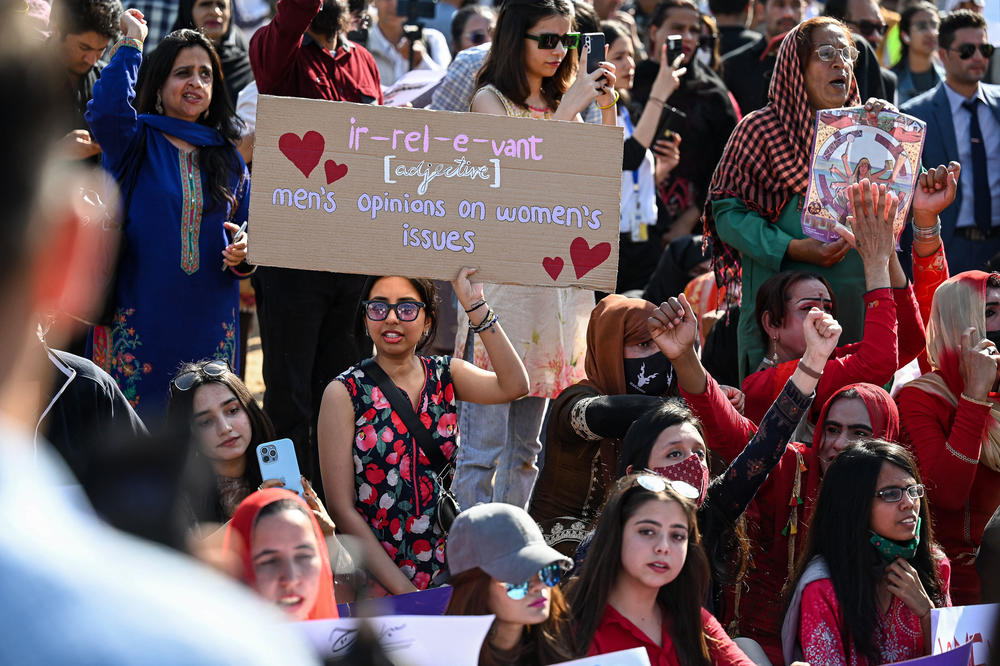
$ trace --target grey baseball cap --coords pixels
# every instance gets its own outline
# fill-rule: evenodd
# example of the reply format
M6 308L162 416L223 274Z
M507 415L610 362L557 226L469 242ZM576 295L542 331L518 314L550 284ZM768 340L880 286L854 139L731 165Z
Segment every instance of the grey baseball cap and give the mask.
M538 526L524 509L504 503L488 503L474 506L464 511L457 516L447 536L446 553L449 570L454 575L478 567L494 578L502 582L519 583L529 580L542 568L550 564L558 563L568 567L572 565L572 560L546 544Z

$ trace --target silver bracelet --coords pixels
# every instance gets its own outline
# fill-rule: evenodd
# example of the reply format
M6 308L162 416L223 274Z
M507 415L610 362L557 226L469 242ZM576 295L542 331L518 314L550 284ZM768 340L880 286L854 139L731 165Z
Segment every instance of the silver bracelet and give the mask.
M933 240L940 236L941 226L940 219L932 227L928 228L924 227L920 227L912 223L913 233L914 240Z

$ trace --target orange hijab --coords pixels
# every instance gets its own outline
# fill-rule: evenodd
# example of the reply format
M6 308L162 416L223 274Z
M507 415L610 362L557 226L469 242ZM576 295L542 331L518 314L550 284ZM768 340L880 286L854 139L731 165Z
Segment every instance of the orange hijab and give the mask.
M310 519L317 542L321 562L320 573L319 592L314 606L308 616L308 620L339 618L333 587L332 571L324 536L312 511L301 497L294 492L281 488L270 488L252 493L239 504L226 530L222 548L227 552L237 552L243 563L243 581L248 585L253 586L255 577L251 554L252 550L251 536L258 516L263 508L279 500L292 500L298 503Z
M636 344L650 340L647 322L655 306L648 301L611 294L600 301L591 313L587 334L587 348L585 360L586 379L579 384L595 387L603 395L622 395L628 393L624 372L623 349L625 345Z

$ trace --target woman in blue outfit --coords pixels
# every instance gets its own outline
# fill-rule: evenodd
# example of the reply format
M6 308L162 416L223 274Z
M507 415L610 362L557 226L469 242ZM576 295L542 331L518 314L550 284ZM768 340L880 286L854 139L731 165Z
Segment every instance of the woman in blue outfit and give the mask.
M161 418L167 401L170 380L181 363L203 358L225 358L238 373L238 278L246 275L246 236L232 240L247 216L249 197L249 174L233 143L238 136L237 119L226 94L212 94L222 81L220 62L209 40L197 31L182 30L169 34L143 64L142 43L148 31L141 13L129 9L120 20L123 37L116 45L110 62L96 85L86 116L93 134L103 150L103 166L118 180L124 202L122 241L116 284L112 287L113 314L110 325L94 327L91 344L93 360L115 378L123 392L146 422Z

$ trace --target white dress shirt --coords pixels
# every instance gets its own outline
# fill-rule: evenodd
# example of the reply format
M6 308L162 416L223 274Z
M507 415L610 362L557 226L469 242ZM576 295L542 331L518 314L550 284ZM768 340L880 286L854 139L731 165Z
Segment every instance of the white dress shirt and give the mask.
M962 96L945 83L944 87L949 101L958 150L958 160L963 168L959 183L962 196L956 224L957 228L975 226L974 209L973 170L971 148L970 127L971 115L961 104L971 99ZM977 88L977 96L981 101L976 107L978 120L985 144L988 176L992 203L991 209L992 217L991 226L1000 226L1000 124L987 104L981 88Z

